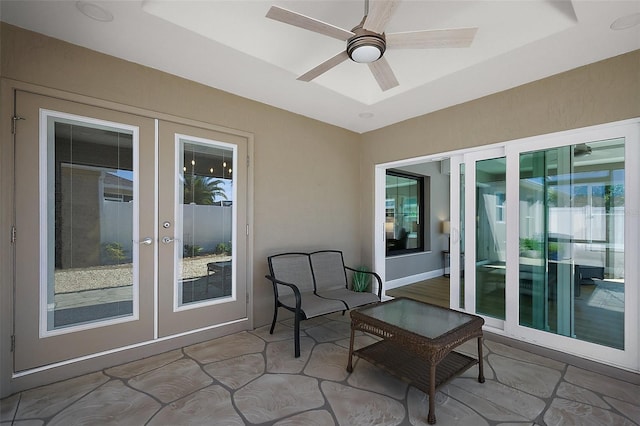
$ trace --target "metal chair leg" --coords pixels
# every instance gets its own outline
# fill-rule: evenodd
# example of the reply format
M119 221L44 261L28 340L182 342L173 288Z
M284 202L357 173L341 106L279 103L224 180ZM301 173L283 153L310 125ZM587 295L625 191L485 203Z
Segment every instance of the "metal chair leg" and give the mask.
M278 306L276 301L272 323L270 330L270 334L273 334L275 326L277 319Z
M296 358L300 357L300 317L297 313L295 316L294 329L294 357Z

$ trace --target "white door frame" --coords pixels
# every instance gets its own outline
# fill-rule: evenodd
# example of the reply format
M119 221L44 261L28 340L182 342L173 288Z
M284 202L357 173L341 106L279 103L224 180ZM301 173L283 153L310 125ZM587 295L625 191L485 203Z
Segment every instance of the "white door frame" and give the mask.
M385 279L385 177L386 169L448 158L451 160L451 206L450 217L453 235L454 226L459 223L459 190L460 186L459 165L466 160L507 156L506 208L507 222L507 247L519 247L518 203L508 200L519 200L518 187L519 153L551 147L625 136L627 142L625 148L625 267L625 282L631 283L625 289L625 340L626 350L622 351L518 325L519 312L518 285L505 286L505 321L486 319L485 329L500 334L588 359L633 371L640 371L640 293L637 284L640 280L640 196L630 197L640 185L640 118L621 121L521 139L482 147L442 153L375 165L374 224L374 268ZM465 211L466 215L465 270L468 274L476 268L470 250L475 250L474 240L469 241L470 230L475 228L475 216L469 198L473 196L469 188L475 188L475 178L470 167L465 168ZM460 269L460 246L454 235L451 246L451 277L450 304L454 309L459 308L459 277L455 277ZM506 281L511 283L519 281L518 264L518 250L507 250L507 260ZM475 280L472 285L465 275L465 311L475 313Z
M476 315L476 232L476 163L480 161L504 157L505 153L504 146L499 146L480 151L474 151L462 155L462 161L465 165L465 217L463 218L465 225L465 255L464 259L465 281L464 297L465 303L465 311ZM504 320L488 317L484 317L486 326L490 327L497 330L504 330ZM460 208L459 202L460 198L458 185L457 191L451 195L451 210L459 212ZM457 252L451 254L460 259L459 244L456 245ZM452 265L451 275L453 275L454 270ZM509 219L507 215L507 223L509 223ZM459 275L458 271L455 275Z
M448 156L439 155L431 155L385 163L375 165L374 180L375 180L374 199L374 217L373 236L374 269L383 279L382 300L391 298L386 296L386 288L384 284L386 281L386 234L384 226L386 213L385 209L386 193L386 173L387 169L397 168L402 167L429 162L438 161L448 158Z
M507 154L507 173L517 176L520 153L548 149L556 147L625 137L625 292L624 322L625 326L625 350L616 349L532 328L519 325L519 291L517 286L507 286L506 293L507 320L505 324L505 332L507 336L530 342L584 358L635 371L640 371L640 318L638 312L640 305L640 292L637 284L640 278L640 219L640 200L637 189L640 185L640 120L634 119L512 141L506 148ZM507 222L507 247L519 247L519 202L507 202L507 217L513 219ZM519 282L519 250L507 250L507 282ZM507 200L519 200L519 178L507 180Z

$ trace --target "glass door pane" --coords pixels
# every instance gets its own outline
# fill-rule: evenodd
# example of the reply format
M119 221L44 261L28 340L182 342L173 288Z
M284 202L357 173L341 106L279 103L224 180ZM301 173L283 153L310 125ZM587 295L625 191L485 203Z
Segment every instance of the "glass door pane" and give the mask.
M506 162L504 157L476 161L475 176L476 187L475 200L476 225L475 270L475 287L476 313L503 320L505 319L506 225Z
M230 296L232 292L232 243L233 195L232 176L233 172L234 152L232 148L214 145L210 142L180 137L179 142L181 154L179 167L183 171L178 176L180 214L177 221L177 234L181 236L182 245L176 244L176 257L181 267L177 269L177 300L179 306Z
M133 273L139 248L133 245L134 208L137 204L137 187L134 183L133 172L134 147L133 130L95 124L48 114L47 119L47 178L46 228L47 240L46 249L47 263L47 298L42 302L46 317L46 331L95 323L110 319L133 317L134 293L137 297L137 276Z
M625 292L624 237L625 179L624 139L612 139L592 143L572 145L520 154L520 212L519 321L521 325L619 349L624 349L624 312Z

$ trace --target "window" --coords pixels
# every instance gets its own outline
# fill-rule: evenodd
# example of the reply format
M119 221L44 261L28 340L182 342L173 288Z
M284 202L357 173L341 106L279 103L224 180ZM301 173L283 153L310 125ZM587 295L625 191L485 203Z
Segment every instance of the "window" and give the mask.
M504 192L498 192L495 194L496 200L496 221L502 223L506 222L505 221L505 202L506 198Z
M387 256L423 251L424 247L424 177L394 170L387 170L386 177L385 230L386 238L386 252Z

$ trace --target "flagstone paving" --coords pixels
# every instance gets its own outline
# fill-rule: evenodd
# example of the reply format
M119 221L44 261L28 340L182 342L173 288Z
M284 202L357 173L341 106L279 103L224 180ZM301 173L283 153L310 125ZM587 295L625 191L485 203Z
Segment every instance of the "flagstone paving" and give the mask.
M427 426L428 395L363 360L355 360L353 373L346 372L349 341L349 317L338 314L302 322L301 358L293 358L292 320L280 322L271 336L267 327L224 337L16 394L0 401L0 425L216 425L331 426L388 425ZM477 383L477 365L439 389L435 398L437 425L502 426L515 425L544 426L567 425L640 425L640 379L630 373L616 374L616 378L522 350L494 340L490 335L485 338L483 349L486 383ZM457 348L461 353L476 356L476 341L470 341ZM361 347L376 341L373 336L357 333L355 347Z

